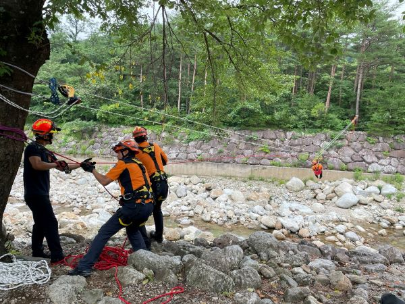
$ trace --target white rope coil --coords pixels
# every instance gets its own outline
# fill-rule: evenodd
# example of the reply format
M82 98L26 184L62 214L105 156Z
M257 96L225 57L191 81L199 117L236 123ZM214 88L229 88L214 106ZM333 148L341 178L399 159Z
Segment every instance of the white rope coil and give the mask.
M0 260L7 256L11 256L12 262L10 263L0 262L0 290L8 290L15 289L22 286L26 285L39 284L44 284L48 282L51 276L51 270L45 260L35 261L27 261L17 260L14 255L10 254L6 254L2 256L1 255Z

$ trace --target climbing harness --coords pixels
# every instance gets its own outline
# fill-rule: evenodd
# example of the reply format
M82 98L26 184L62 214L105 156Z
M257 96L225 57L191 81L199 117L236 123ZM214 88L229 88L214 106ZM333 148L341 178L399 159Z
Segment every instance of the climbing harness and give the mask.
M144 181L144 185L130 192L125 193L118 198L120 198L119 203L120 201L120 205L122 205L128 202L136 202L141 199L141 203L145 203L145 201L149 199L153 199L152 191L153 192L146 175L146 170L143 164L138 160L134 158L130 159L123 159L123 160L126 164L130 163L134 163L138 165L142 173ZM120 223L123 224L123 223L120 217ZM129 224L124 224L127 225Z
M25 285L40 284L44 284L48 282L51 276L51 270L48 266L48 264L45 260L35 261L29 261L17 260L15 256L11 254L5 254L0 257L0 260L7 256L11 257L12 261L11 263L0 262L0 290L9 290L17 288Z
M155 151L155 147L153 143L149 143L149 146L144 148L140 147L139 148L141 151L149 155L153 161L156 169L156 172L150 176L150 179L154 182L159 182L167 179L167 176L165 172L160 170L159 166L156 159ZM165 163L163 159L162 157L162 162Z

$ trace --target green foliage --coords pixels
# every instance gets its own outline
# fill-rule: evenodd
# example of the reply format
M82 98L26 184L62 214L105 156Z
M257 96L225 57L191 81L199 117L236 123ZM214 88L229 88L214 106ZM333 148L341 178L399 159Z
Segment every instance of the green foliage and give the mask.
M405 212L405 208L402 206L396 206L394 209L394 211L401 213L404 213Z
M398 192L396 196L398 201L400 201L405 197L405 193L403 192Z
M398 173L396 173L396 174L388 176L383 176L382 180L387 183L394 185L397 189L402 189L404 180L404 176Z
M382 154L386 157L388 157L390 154L390 152L388 151L383 151Z
M358 181L366 179L365 178L365 177L363 173L363 170L358 168L356 168L353 174L354 180Z
M299 161L303 162L307 161L309 157L309 153L302 153L298 155L298 157Z
M97 124L95 121L83 121L79 119L76 119L76 120L64 123L62 127L62 132L64 133L65 137L68 136L75 138L79 140L86 138L93 134L95 128ZM66 140L68 139L63 139Z
M376 171L374 172L373 172L372 176L372 180L373 180L375 181L380 179L381 175L381 171Z
M347 171L348 168L346 164L341 164L340 166L340 170L343 171Z
M269 145L265 145L261 147L257 150L263 152L267 154L269 154L271 152L268 146Z
M372 145L373 145L377 143L377 139L372 137L366 137L366 141Z

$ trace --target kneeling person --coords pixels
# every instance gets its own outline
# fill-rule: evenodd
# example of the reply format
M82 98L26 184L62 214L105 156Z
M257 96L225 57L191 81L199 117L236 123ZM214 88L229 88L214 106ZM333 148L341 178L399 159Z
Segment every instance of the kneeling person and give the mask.
M113 149L117 154L118 161L114 167L105 175L95 171L94 162L82 162L81 166L86 172L91 172L98 181L104 186L110 184L113 180L118 180L121 190L121 198L120 203L122 207L116 211L114 215L102 226L93 241L86 255L80 261L77 267L69 272L69 275L74 275L89 276L93 266L98 259L105 245L111 237L117 233L121 228L126 228L128 238L134 250L146 249L145 243L140 243L139 232L139 226L145 222L151 214L153 210L153 195L151 191L150 181L144 165L134 157L139 151L136 144L133 140L126 140L118 143Z

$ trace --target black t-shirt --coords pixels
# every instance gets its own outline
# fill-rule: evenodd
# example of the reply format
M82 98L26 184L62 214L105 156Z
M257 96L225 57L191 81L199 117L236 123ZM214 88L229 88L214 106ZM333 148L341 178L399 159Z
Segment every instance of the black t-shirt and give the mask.
M35 142L28 144L25 150L24 155L24 170L23 174L25 197L42 195L47 196L49 195L50 185L50 174L49 170L35 170L32 166L29 160L30 156L36 156L40 157L42 161L49 163L54 162L56 158L53 153L48 150L43 146Z

